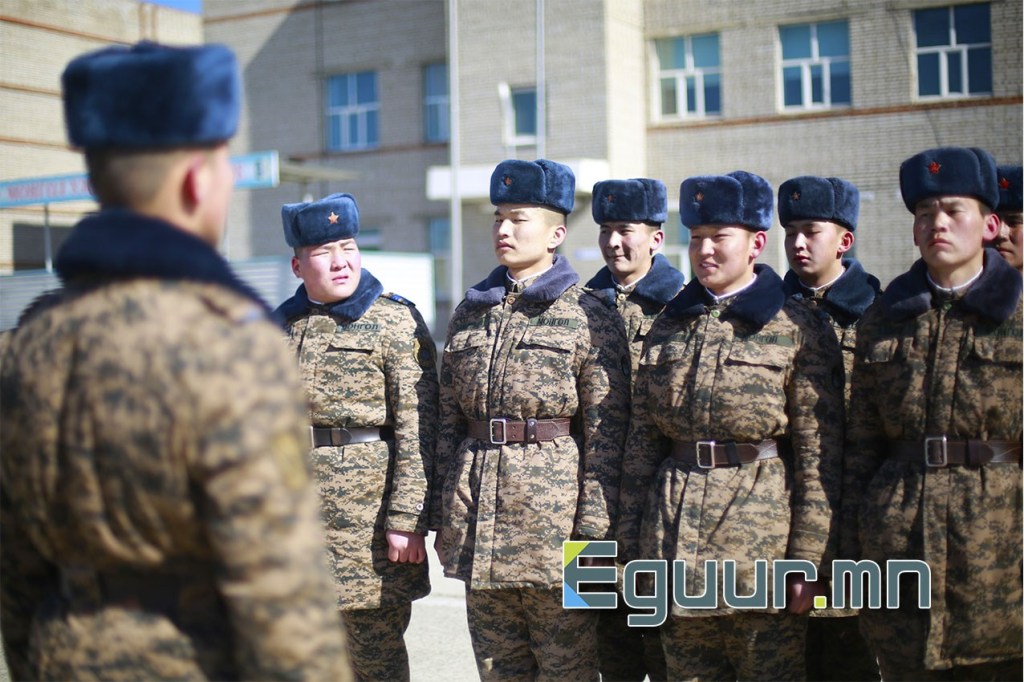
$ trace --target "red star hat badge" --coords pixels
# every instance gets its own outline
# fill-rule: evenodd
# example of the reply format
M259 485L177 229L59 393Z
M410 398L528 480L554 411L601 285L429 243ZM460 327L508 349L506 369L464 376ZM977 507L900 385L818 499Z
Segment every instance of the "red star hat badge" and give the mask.
M1001 177L999 181L999 185L1001 189L1005 190L1009 189L1010 185L1009 180L1005 177Z
M612 203L614 203L615 199L614 195L610 193L606 196L606 198L607 202Z
M339 216L332 211L328 216L328 220L330 224L337 224L338 222Z
M505 186L510 186L513 182L512 178L510 176L506 176L503 178L503 182Z
M938 162L934 161L929 164L928 168L929 172L933 175L938 174L942 166Z
M798 191L794 191L791 195L791 199L794 201L799 201L801 197L801 193Z
M695 201L700 202L704 201L704 196L703 192L698 191L695 195L694 197Z

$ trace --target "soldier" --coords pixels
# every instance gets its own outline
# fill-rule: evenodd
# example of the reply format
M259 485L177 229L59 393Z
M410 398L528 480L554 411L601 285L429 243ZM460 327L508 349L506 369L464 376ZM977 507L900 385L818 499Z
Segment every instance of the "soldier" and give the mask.
M744 610L723 599L727 586L737 595L755 594L755 561L806 560L818 568L825 552L831 513L825 490L837 476L842 410L840 357L834 332L804 304L786 298L782 280L767 266L756 264L773 217L773 191L763 178L742 170L727 175L690 177L681 184L680 214L691 233L689 252L694 279L666 307L648 333L634 387L630 429L624 457L618 534L622 559L684 560L685 593L698 596L707 590L717 599L712 609L687 609L674 602L661 634L669 679L804 679L804 616L811 605L812 585L798 574L789 574L787 613L767 605ZM720 576L725 561L736 561L734 578L729 570Z
M355 199L350 194L333 194L317 202L283 205L282 216L286 243L293 248L292 270L304 283L274 313L283 319L298 357L310 400L309 417L312 457L319 484L328 544L328 564L333 568L338 603L349 637L349 649L358 680L409 680L409 667L404 635L410 621L412 601L430 593L424 539L427 529L428 478L435 447L438 392L435 348L424 320L411 302L397 295L383 292L383 285L362 266L358 245L359 215Z
M661 227L667 217L667 196L665 186L660 180L638 178L626 180L607 180L596 183L593 188L592 214L600 229L598 241L606 264L585 286L616 307L625 325L631 360L631 380L635 376L644 339L654 320L664 307L682 288L684 277L658 251L665 237ZM613 611L602 611L599 616L598 635L602 680L643 680L646 675L652 680L666 680L664 657L657 629L629 628L627 620L630 611L620 599L619 607Z
M1024 207L1022 200L1022 166L1002 165L997 167L999 194L999 202L996 208L996 213L1000 220L1000 228L996 238L988 245L993 247L1015 268L1020 272L1024 272L1024 240L1022 227Z
M102 208L76 225L54 263L66 287L35 307L11 337L0 366L2 497L2 612L4 649L14 679L350 679L343 629L329 595L318 499L305 458L307 431L300 378L267 308L216 253L233 181L227 145L237 126L241 95L235 56L223 46L171 47L144 43L106 48L72 60L61 77L70 143L84 149L90 180Z
M842 178L802 176L785 181L779 188L778 197L779 220L785 231L785 249L790 268L784 279L787 295L803 301L816 310L830 323L839 341L844 369L844 397L848 404L857 322L880 292L879 280L865 271L857 260L846 256L854 244L859 210L859 189ZM878 680L878 668L873 655L861 636L855 609L812 609L807 632L807 676L813 680ZM828 491L834 512L833 528L837 526L841 490ZM827 567L835 557L833 552L825 560Z
M575 179L569 167L543 159L532 162L509 159L498 164L491 177L490 198L495 207L492 235L499 267L468 291L450 321L441 370L441 412L436 481L443 481L443 491L434 497L442 521L437 545L446 575L466 582L469 629L480 676L485 680L534 677L571 680L598 679L595 613L562 609L562 543L567 540L608 540L615 517L622 449L629 403L627 343L615 310L579 287L577 275L555 249L564 241L566 215L573 209Z
M926 150L902 162L899 181L905 205L914 214L913 237L922 257L893 281L860 321L852 383L843 494L842 555L878 563L884 577L888 560L924 561L930 569L930 585L910 572L899 581L900 607L861 610L861 630L877 655L884 680L1021 679L1021 570L1022 311L1020 274L982 243L995 237L1000 223L993 211L999 197L995 162L982 149L949 147ZM930 608L919 608L919 586L930 595ZM896 587L883 584L883 594L892 595Z

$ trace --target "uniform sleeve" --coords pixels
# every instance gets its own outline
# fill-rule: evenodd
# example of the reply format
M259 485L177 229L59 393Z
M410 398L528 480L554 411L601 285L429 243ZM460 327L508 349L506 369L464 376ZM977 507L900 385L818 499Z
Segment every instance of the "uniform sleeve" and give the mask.
M623 449L628 423L630 399L629 379L630 367L629 351L621 321L612 309L594 306L586 309L589 346L577 378L580 420L582 433L581 456L583 479L574 530L574 537L588 539L610 539L617 513Z
M429 491L437 433L438 401L438 382L435 347L426 324L414 307L405 307L410 315L409 324L394 330L388 342L385 363L385 377L389 413L393 415L395 436L395 460L386 524L387 529L425 534L428 526Z
M465 439L467 430L467 420L461 409L453 388L452 369L448 354L443 353L441 363L439 385L439 427L431 481L429 525L432 530L438 530L441 524L443 503L442 494L444 484L450 464L460 443ZM451 340L451 331L458 316L458 309L449 325L446 344Z
M216 570L220 592L232 624L238 669L242 679L351 679L343 633L335 603L334 590L326 565L319 501L306 458L307 444L306 416L298 374L285 345L271 327L261 324L247 325L243 332L214 338L205 333L206 343L195 364L182 372L182 380L193 383L201 434L199 451L190 459L190 473Z

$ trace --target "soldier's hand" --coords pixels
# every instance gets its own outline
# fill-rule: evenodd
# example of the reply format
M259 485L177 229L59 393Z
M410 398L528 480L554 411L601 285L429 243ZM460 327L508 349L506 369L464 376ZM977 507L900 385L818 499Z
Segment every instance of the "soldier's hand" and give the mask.
M423 536L415 533L392 530L388 530L385 535L389 546L388 557L390 561L400 563L408 562L413 563L422 563L426 558L425 542Z

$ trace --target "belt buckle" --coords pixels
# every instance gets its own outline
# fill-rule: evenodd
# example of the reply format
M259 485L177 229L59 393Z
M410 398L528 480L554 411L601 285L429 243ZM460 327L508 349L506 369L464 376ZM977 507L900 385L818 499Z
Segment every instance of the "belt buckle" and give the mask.
M934 437L926 437L924 440L924 459L926 467L940 468L948 466L948 460L947 439L946 435ZM932 448L930 447L932 442L937 442L941 443L941 447L940 452L941 456L937 459L932 458L931 454Z
M712 469L715 467L714 456L714 448L716 444L716 440L698 440L695 444L695 456L697 467L703 469ZM702 446L707 447L708 457L708 464L703 464L701 457L701 450Z
M505 418L493 418L489 420L489 435L491 444L502 445L507 443L507 438L506 425L508 420ZM495 433L500 425L500 440L496 438Z

